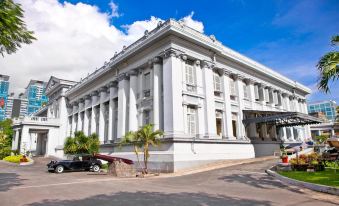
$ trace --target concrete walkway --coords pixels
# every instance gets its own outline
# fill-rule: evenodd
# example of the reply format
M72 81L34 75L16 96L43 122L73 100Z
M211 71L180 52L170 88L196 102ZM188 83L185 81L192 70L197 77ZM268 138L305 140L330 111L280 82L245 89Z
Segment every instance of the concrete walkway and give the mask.
M188 206L240 205L245 206L259 205L263 206L278 205L296 205L300 206L311 205L339 205L339 200L337 196L329 195L315 192L293 186L287 185L266 174L265 170L274 164L277 160L263 160L250 163L242 162L251 160L242 160L236 165L225 167L227 162L221 163L222 168L211 170L211 167L207 167L208 171L196 170L189 175L187 171L175 174L171 177L155 178L120 179L105 175L85 172L58 174L49 174L43 161L37 160L35 165L23 167L4 165L0 164L0 206L8 206L26 205L33 206L58 206L62 205L101 206L122 205L120 206L150 205L171 206L175 205Z

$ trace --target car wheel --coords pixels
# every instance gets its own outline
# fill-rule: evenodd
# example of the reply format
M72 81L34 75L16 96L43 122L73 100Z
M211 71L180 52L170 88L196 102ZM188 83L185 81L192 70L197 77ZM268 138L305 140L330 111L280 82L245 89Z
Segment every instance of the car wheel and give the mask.
M61 165L60 165L56 167L55 170L56 173L62 173L64 171L64 167Z
M100 166L98 165L93 165L92 169L94 173L95 172L99 172L100 170Z

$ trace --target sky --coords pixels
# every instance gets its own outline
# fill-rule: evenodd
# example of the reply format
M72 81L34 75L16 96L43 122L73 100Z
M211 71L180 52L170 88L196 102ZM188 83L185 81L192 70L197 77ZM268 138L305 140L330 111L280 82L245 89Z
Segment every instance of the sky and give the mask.
M25 20L29 29L34 31L38 40L29 45L24 45L17 53L0 57L0 73L10 75L10 90L16 93L22 92L32 78L47 81L51 76L78 81L101 66L112 57L115 51L120 51L124 45L129 45L142 36L146 29L154 29L158 21L173 18L184 21L186 25L191 27L208 35L212 34L226 46L243 54L310 88L313 92L308 97L309 101L332 100L339 102L339 81L331 84L331 94L324 94L317 90L318 73L316 69L316 65L320 57L327 52L337 49L330 45L330 37L339 33L339 0L277 0L273 1L261 0L235 0L213 1L193 0L149 1L115 0L14 0L22 5L25 12Z

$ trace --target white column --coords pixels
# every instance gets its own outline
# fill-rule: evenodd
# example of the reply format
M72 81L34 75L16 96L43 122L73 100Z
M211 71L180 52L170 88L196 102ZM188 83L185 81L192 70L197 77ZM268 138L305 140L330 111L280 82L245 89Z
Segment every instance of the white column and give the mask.
M160 129L161 106L161 102L162 90L161 92L162 78L161 72L162 68L162 59L159 57L155 57L153 60L153 118L154 130Z
M134 70L129 73L130 78L129 97L129 131L136 131L138 128L137 109L137 100L136 102L137 90L138 83L137 79L138 71L136 70Z
M84 106L84 103L82 99L80 101L79 99L79 104L78 119L78 131L83 131L82 129L83 125L83 121L81 117L81 113L83 112L81 112Z
M107 91L107 87L103 87L99 89L100 95L100 104L99 121L99 141L102 143L106 142L105 141L105 110L105 106L104 102L106 98Z
M96 133L96 116L95 107L98 100L98 94L95 90L95 92L92 92L91 97L92 95L92 103L91 108L92 106L91 117L91 134Z
M113 134L113 126L115 122L114 121L115 119L114 114L114 103L113 98L115 95L117 91L117 82L110 82L109 87L109 117L108 134L108 140L112 142L115 134Z
M76 119L77 113L76 114L77 110L77 106L76 104L78 103L74 102L73 104L72 119L72 127L71 136L74 136L74 132L78 131L77 130L77 117Z
M290 130L286 133L289 133L288 139L291 141L295 140L294 139L294 134L293 127L287 127L286 130ZM286 97L287 103L287 111L290 112L292 111L291 105L291 101L290 96L287 95Z
M215 138L217 137L216 130L216 125L215 106L214 87L213 76L212 63L207 61L203 61L202 63L203 79L204 85L203 85L205 97L204 105L205 107L205 114L206 119L205 120L205 129L206 129L205 133L205 137L208 138Z
M229 75L231 74L226 72L223 76L223 83L224 101L224 125L224 130L223 128L224 133L223 136L227 139L235 139L237 138L233 136L232 117L231 107L230 100L230 89L229 85L230 78Z
M126 132L126 124L127 112L127 108L128 82L126 74L121 74L118 79L119 79L118 98L118 119L117 138L120 138L124 136Z
M181 60L178 56L178 51L171 49L164 52L163 67L163 74L164 110L164 126L165 136L175 137L176 136L182 136L184 133L183 110L182 99L182 67Z
M305 128L306 138L310 138L311 140L311 134L310 125L306 125ZM307 115L308 113L308 109L307 104L305 99L303 103L304 111Z
M88 114L89 112L87 108L89 107L91 103L90 97L89 95L85 97L85 104L84 119L84 123L83 121L84 127L84 134L86 135L90 135L89 132L89 114Z
M198 122L198 135L197 133L198 138L203 138L203 137L205 134L205 111L204 100L200 98L199 99L197 110ZM194 64L194 68L196 76L197 92L199 94L203 94L203 84L204 86L202 70L200 64L201 63L200 60L196 60Z
M244 93L243 86L244 82L242 80L244 79L237 75L233 75L236 82L236 86L238 94L238 109L239 107L238 114L238 135L238 139L245 139L246 137L245 129L244 125L242 121L243 120L244 98Z
M251 79L246 79L246 83L248 84L249 88L250 95L251 107L254 111L255 109L255 101L256 103L255 96L255 91L254 84L255 82ZM258 137L256 129L256 123L250 123L249 125L249 129L250 137L254 139L257 139ZM250 116L253 118L254 118L254 114Z

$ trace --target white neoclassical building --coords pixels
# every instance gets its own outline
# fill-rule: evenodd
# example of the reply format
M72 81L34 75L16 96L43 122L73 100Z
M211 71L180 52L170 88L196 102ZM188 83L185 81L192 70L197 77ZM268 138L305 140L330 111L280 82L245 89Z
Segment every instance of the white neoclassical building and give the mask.
M207 36L173 19L159 24L153 31L145 31L144 36L115 55L103 66L79 82L74 82L51 77L48 83L46 92L49 98L49 104L34 116L15 121L14 128L17 132L13 141L13 149L28 150L40 154L63 157L62 149L65 138L77 131L82 131L86 134L98 133L101 143L101 152L123 157L135 159L134 154L129 147L118 148L117 144L127 131L136 130L141 126L148 123L154 124L155 129L162 129L165 133L162 146L153 150L150 158L152 168L170 172L195 165L217 160L249 158L266 155L272 155L281 143L299 143L311 137L309 124L317 123L318 119L307 115L306 95L311 92L308 88L224 46L213 36Z

